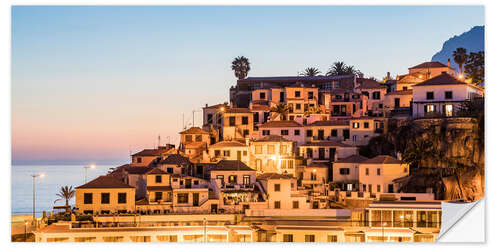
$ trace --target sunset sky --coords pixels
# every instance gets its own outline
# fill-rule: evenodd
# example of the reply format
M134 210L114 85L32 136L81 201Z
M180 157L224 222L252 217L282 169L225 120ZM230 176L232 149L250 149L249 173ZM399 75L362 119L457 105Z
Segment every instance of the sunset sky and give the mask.
M407 73L407 68L429 60L449 38L467 31L475 25L484 25L484 8L478 7L282 7L13 7L12 13L12 164L118 164L128 162L129 153L156 146L158 134L162 136L162 143L178 143L184 113L186 122L191 122L193 109L195 113L195 126L201 126L201 106L228 101L230 87L237 82L229 66L234 57L244 55L250 59L252 69L248 76L274 76L295 75L306 67L317 67L324 73L332 62L339 60L354 65L366 75L381 78L389 71L393 75Z

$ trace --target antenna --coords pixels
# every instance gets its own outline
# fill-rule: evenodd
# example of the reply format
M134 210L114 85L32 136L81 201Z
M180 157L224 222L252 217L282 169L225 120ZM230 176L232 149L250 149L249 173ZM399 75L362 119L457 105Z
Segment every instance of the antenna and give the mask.
M158 149L160 147L161 143L161 137L162 136L158 135Z

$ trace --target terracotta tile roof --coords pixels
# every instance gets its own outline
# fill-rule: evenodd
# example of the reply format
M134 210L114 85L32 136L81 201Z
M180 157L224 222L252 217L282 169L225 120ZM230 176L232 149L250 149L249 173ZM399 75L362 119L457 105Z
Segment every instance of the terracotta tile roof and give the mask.
M149 191L172 191L172 187L170 186L147 186L146 190L147 189Z
M418 65L414 66L408 69L425 68L433 68L442 67L446 67L448 66L436 61L431 61L433 62L425 62Z
M261 125L260 124L260 128L272 128L291 127L302 127L304 126L295 121L285 120L287 121L269 121Z
M157 175L162 174L168 174L168 173L159 168L154 168L152 169L146 173L149 174L153 174Z
M289 142L292 140L289 140L281 136L277 135L269 135L262 138L253 141L256 142Z
M134 174L141 175L145 174L153 168L151 167L147 167L131 166L127 166L129 167L125 167L124 170L128 174Z
M309 165L305 167L308 168L329 168L329 166L322 162L314 162L314 161Z
M342 159L338 159L335 163L360 163L365 161L369 159L368 158L360 155L353 155Z
M422 82L414 85L413 86L424 86L443 85L467 85L467 83L458 79L453 76L443 72L443 73L439 75Z
M365 78L357 78L356 81L359 82L360 82L360 84L359 88L362 89L383 89L387 88L383 85L374 80Z
M249 167L244 163L240 161L236 160L220 160L212 169L211 167L210 171L255 171L255 170Z
M331 141L315 141L313 142L306 142L305 144L301 145L301 147L314 146L327 146L344 147L356 147L354 146L348 145L341 142Z
M207 143L205 142L200 141L198 142L192 142L185 144L185 148L195 149L206 146Z
M134 188L134 187L122 182L116 178L111 176L100 176L95 179L83 185L76 187L78 189L103 188Z
M160 164L184 164L188 165L192 163L188 160L190 159L179 154L171 154L173 155L169 155L167 158L160 161Z
M246 145L247 144L236 141L221 141L209 146L211 148L229 147L246 147Z
M316 121L306 126L347 126L349 125L349 121L347 120L330 120L326 121Z
M265 173L258 176L257 175L257 179L294 179L294 177L290 175L281 174L275 173Z
M411 90L401 90L397 91L394 91L386 94L387 96L394 95L412 95L413 91Z
M180 132L180 134L209 134L208 132L198 127L192 127L184 131Z
M253 104L251 108L252 111L268 111L272 109L269 106L257 104Z
M402 164L402 161L399 160L394 158L394 157L387 155L380 155L375 157L364 161L363 164Z
M237 81L238 83L251 82L277 82L281 83L286 82L331 82L338 79L351 78L355 76L353 75L343 75L341 76L288 76L266 77L248 77L244 79L241 79Z
M145 149L139 152L132 155L133 156L159 156L163 154L168 152L172 148L160 148L158 149Z

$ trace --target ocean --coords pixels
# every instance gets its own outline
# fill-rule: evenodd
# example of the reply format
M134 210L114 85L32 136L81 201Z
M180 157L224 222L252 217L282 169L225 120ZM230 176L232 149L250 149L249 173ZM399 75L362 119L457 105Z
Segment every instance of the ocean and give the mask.
M84 166L77 166L73 165L67 166L39 166L17 165L11 167L11 215L24 214L31 214L33 201L33 181L32 174L44 174L44 178L36 177L36 216L42 215L42 211L51 212L54 205L64 205L66 201L62 200L55 203L53 202L58 198L56 195L63 186L72 186L74 188L83 184L85 176ZM108 165L98 166L93 169L88 169L88 173L87 182L101 175L105 175L113 166ZM69 203L74 207L74 197Z

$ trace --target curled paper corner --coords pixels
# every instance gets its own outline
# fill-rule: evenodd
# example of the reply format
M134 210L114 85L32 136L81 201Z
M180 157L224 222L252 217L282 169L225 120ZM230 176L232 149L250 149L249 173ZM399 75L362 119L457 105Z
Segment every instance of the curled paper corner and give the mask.
M452 228L474 208L478 203L483 203L484 198L480 199L480 200L472 202L442 202L441 207L442 205L442 214L441 223L442 221L440 232L438 237L437 242L448 242L448 240L443 240L443 236L449 232L451 228ZM470 229L473 230L475 229Z

